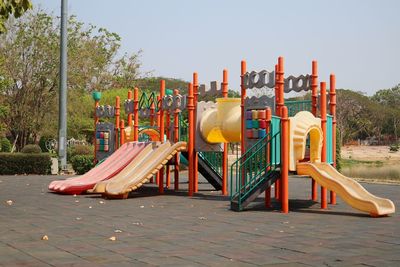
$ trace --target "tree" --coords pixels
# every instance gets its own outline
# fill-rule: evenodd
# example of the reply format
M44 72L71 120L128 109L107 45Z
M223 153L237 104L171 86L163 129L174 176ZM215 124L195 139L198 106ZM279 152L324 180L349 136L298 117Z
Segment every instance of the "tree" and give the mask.
M390 89L384 89L377 91L371 99L378 104L380 111L385 110L387 115L386 120L387 124L385 128L387 133L385 134L394 135L397 143L400 127L400 83L394 87Z
M21 148L29 142L37 142L41 132L52 133L56 136L58 109L57 103L59 76L59 23L54 17L40 10L36 10L27 14L17 21L9 21L8 32L0 36L0 82L0 89L3 93L0 99L1 103L7 111L7 116L2 116L1 120L6 126L13 139L17 139L17 147ZM116 81L112 71L118 64L119 59L115 59L120 45L120 37L115 33L110 32L103 28L98 28L92 25L85 26L73 16L69 18L68 33L68 92L69 103L74 103L75 105L68 104L68 113L82 115L76 112L78 103L83 96L94 90L104 91L113 88ZM140 66L138 59L132 54L130 61L133 65L129 69L131 73L140 73L135 69ZM77 117L69 116L69 122L78 121Z
M32 8L32 5L30 0L0 0L0 34L5 33L6 31L5 23L9 17L11 15L17 18L24 14L27 10Z
M370 98L359 92L351 91L353 90L337 89L337 120L341 138L342 138L341 143L343 144L350 140L359 139L365 139L365 137L370 137L374 135L381 135L382 126L380 123L381 118L378 119L378 116L384 116L385 113L377 111L378 106L370 100ZM374 116L377 120L373 120Z

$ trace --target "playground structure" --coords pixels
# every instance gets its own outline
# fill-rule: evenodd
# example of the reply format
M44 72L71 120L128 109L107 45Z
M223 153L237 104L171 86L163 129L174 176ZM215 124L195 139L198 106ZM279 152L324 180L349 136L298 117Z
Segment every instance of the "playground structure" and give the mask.
M170 166L174 167L174 190L179 190L180 153L188 160L188 195L193 196L198 190L198 173L200 172L216 190L221 190L223 195L228 195L228 143L241 142L241 157L230 166L230 191L231 209L237 211L243 210L256 198L265 191L265 207L271 207L271 189L274 184L274 198L280 202L282 212L287 213L289 209L289 172L311 176L311 200L317 201L317 183L321 185L321 208L326 210L328 202L328 190L330 190L330 204L336 204L336 192L346 202L353 207L374 216L386 215L395 212L394 204L389 200L376 197L370 194L357 182L338 173L334 168L336 164L336 108L335 75L330 75L330 87L328 95L325 82L321 82L318 90L317 61L312 61L312 74L284 77L284 61L281 56L273 71L262 70L248 72L246 62L241 62L241 98L228 98L228 70L223 70L223 80L219 89L217 82L212 82L210 91L203 85L199 85L197 72L193 74L193 83L189 83L187 95L180 95L178 90L168 90L166 95L165 81L161 81L159 95L142 93L140 97L138 88L128 92L128 99L123 103L127 117L127 127L120 117L120 97L116 98L115 106L99 106L100 97L95 94L95 155L97 160L105 160L100 165L83 176L65 181L54 181L48 189L63 193L81 193L87 190L91 193L97 193L109 198L127 198L130 192L148 182L158 183L159 194L163 193L165 187L170 188L171 178ZM311 100L285 101L284 93L311 91ZM247 91L265 87L273 92L273 96L247 97ZM129 144L137 144L136 153L121 152ZM198 101L205 96L216 98L215 102ZM115 124L99 120L103 118L115 118ZM140 119L149 121L148 126L140 126ZM182 113L187 113L187 120Z

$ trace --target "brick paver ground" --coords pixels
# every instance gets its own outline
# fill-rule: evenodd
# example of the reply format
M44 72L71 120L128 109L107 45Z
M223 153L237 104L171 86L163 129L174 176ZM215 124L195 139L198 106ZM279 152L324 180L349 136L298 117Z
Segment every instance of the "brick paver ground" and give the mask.
M372 218L349 207L339 199L338 204L325 211L319 210L319 204L309 201L310 183L308 179L290 178L291 213L285 215L276 210L264 210L262 196L253 204L250 210L238 213L229 210L229 199L211 191L211 187L205 183L200 185L201 192L193 198L186 197L186 191L175 193L168 190L164 196L158 196L156 188L148 185L126 200L107 200L91 195L74 196L59 195L47 192L47 184L58 177L44 176L1 176L0 181L0 266L214 266L400 266L400 218L398 214L383 218ZM366 188L376 195L392 199L397 207L400 202L400 186L364 184ZM40 239L45 235L49 236L47 241ZM6 200L13 200L12 205L7 204ZM113 236L117 237L115 241L108 240ZM186 188L186 184L181 184L182 189ZM275 209L280 208L275 202Z

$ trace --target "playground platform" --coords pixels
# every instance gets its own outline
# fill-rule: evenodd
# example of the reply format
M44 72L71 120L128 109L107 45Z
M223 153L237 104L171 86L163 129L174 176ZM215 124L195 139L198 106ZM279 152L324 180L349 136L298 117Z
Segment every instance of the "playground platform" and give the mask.
M276 202L273 210L264 210L264 197L259 197L246 212L234 212L229 210L230 203L228 197L223 197L200 177L199 193L192 198L187 197L186 173L182 173L181 192L166 191L162 196L158 196L158 187L147 185L135 192L126 200L107 200L91 195L58 195L48 192L47 187L50 181L67 177L41 176L0 176L0 266L202 266L400 266L400 216L398 212L389 217L372 218L351 208L340 199L334 209L320 210L320 204L310 201L310 183L308 179L291 177L289 182L290 198L290 214L282 214ZM363 184L371 193L392 199L396 206L400 204L400 186L392 185ZM46 235L49 240L41 240ZM115 242L109 239L115 237Z

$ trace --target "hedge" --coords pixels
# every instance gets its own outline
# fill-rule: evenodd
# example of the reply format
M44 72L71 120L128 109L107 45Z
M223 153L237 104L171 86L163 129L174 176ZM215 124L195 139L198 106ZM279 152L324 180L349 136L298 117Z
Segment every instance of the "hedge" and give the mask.
M12 153L0 153L0 175L26 174L49 174L51 170L51 158L49 154L43 154L45 153L36 154Z
M80 175L85 173L87 172L94 167L94 156L92 155L74 155L70 160L72 166L76 173Z

